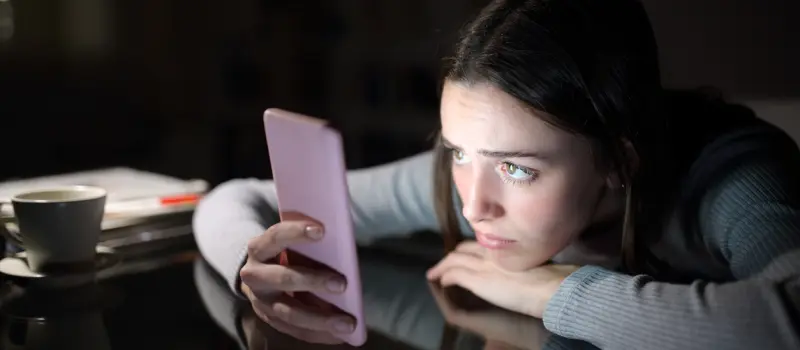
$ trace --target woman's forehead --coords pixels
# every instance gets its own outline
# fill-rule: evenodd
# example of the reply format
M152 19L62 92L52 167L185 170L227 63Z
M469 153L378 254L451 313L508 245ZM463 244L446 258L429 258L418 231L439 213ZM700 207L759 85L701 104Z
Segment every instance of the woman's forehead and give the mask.
M543 150L568 147L575 142L576 137L546 122L511 96L488 84L467 85L454 83L446 83L442 94L441 109L442 132L444 137L458 146L466 147L519 148L538 148Z

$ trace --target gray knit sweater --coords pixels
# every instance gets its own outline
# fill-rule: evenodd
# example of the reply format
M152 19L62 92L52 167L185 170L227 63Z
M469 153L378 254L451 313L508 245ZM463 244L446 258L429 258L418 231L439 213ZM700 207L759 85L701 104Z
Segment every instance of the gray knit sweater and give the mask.
M684 283L664 282L647 275L629 275L595 264L584 266L568 277L546 307L543 320L548 330L563 337L582 340L607 349L800 349L800 197L796 150L778 151L745 136L709 144L694 163L683 187L687 199L676 203L665 225L661 240L653 246L653 253L674 273L688 278ZM432 154L428 152L381 166L350 171L348 175L353 219L359 244L367 244L379 238L437 229L432 197ZM206 259L227 281L235 293L238 272L246 256L246 242L276 222L277 199L273 183L267 180L237 179L218 186L201 203L196 212L194 226L198 246ZM462 220L463 232L472 232Z

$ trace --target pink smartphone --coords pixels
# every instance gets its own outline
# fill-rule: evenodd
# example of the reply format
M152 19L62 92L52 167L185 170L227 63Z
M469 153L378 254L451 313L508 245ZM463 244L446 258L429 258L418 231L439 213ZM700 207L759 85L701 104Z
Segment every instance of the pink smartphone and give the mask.
M267 144L276 189L281 220L287 220L286 213L300 213L319 221L324 226L325 232L324 238L317 242L293 245L281 256L282 264L308 264L309 258L314 263L323 265L343 275L347 281L347 290L343 294L325 293L312 294L356 318L356 327L353 333L340 336L342 340L353 346L359 346L365 343L367 335L363 314L362 290L357 252L350 209L348 185L346 179L346 167L340 133L326 124L323 120L275 108L265 110L264 121Z

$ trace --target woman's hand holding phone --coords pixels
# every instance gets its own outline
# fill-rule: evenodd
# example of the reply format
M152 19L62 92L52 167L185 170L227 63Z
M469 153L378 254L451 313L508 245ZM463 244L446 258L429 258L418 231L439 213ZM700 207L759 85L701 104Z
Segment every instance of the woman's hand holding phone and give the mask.
M248 258L240 273L242 291L250 301L256 315L276 330L307 342L330 344L343 343L333 335L354 332L355 322L353 317L336 311L332 306L307 292L318 291L343 293L347 286L344 276L326 269L290 265L286 266L280 264L278 257L289 245L320 240L324 234L324 228L313 219L297 214L289 217L285 216L283 221L272 226L259 236L252 239L248 244Z

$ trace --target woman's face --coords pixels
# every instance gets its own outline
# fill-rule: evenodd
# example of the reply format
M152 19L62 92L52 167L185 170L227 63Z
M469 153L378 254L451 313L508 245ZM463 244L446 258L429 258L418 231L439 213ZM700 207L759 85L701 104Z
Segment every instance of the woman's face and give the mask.
M452 175L463 205L463 214L473 228L480 243L488 248L490 259L501 268L512 271L525 270L542 264L566 247L586 228L602 214L608 185L607 175L598 170L588 141L560 130L548 124L511 96L488 84L466 85L447 81L444 87L441 104L442 137L446 146L452 148Z

